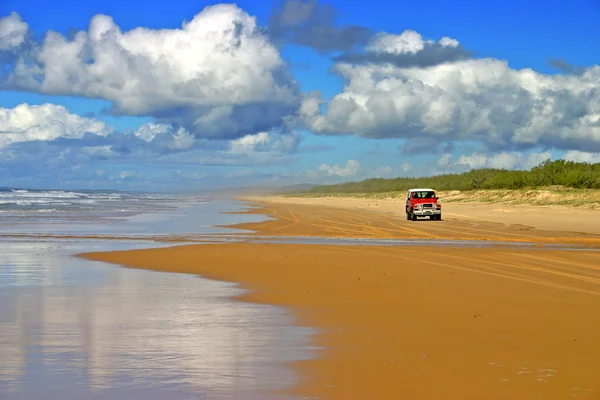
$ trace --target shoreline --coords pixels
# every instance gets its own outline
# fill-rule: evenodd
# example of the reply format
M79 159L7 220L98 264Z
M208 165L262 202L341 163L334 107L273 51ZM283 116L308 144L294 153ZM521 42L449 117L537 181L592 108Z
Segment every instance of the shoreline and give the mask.
M440 248L433 246L393 247L338 245L263 244L251 243L187 245L171 248L78 254L86 258L129 267L200 275L205 278L236 283L247 291L235 300L284 307L292 311L297 325L319 329L311 344L320 350L319 357L291 363L302 379L288 394L335 399L396 398L395 393L401 392L412 398L503 398L528 399L540 392L557 399L573 394L572 387L579 387L583 396L599 395L592 355L600 357L594 338L600 330L600 255L592 252L570 252L544 249L541 253L519 248L489 249ZM241 213L261 213L277 218L257 223L237 224L256 231L256 235L326 234L331 235L344 233L349 237L363 224L362 232L383 236L387 233L385 223L403 226L399 221L378 221L375 213L357 211L342 213L340 209L262 202L262 208L251 207ZM565 350L589 361L579 361L577 367L566 367L567 379L539 378L539 370L553 369L549 364L572 361L563 359ZM546 335L551 338L545 341L546 354L539 353L539 340ZM537 230L530 238L552 242L557 237L539 236ZM575 235L569 239L582 244L582 238ZM396 317L390 318L390 308L399 312ZM402 234L423 234L406 230ZM553 363L548 355L557 356ZM458 359L462 368L455 368ZM491 363L504 365L491 367Z

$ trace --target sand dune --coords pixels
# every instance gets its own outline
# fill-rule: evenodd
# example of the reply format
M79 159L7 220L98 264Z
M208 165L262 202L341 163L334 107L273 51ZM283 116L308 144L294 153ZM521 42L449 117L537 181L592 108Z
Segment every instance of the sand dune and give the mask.
M199 274L209 278L237 282L251 290L239 300L287 306L293 310L299 324L321 329L313 344L324 347L318 358L294 363L302 378L293 392L309 398L334 399L531 399L600 398L600 273L600 252L591 250L566 251L521 248L516 246L498 248L408 247L272 244L244 243L240 244L190 245L159 249L85 254L87 258L125 265L129 267ZM599 235L574 233L564 224L564 231L556 232L502 222L486 222L462 219L416 223L386 214L345 207L331 207L270 201L248 212L266 213L276 219L242 226L256 230L258 235L299 235L361 237L475 238L556 243L567 242L598 246Z

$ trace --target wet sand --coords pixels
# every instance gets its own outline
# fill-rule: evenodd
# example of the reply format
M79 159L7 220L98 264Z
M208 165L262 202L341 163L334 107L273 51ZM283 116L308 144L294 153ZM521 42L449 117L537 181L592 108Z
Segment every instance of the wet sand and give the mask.
M166 248L85 254L85 258L153 270L199 274L208 278L239 283L250 291L238 299L245 301L286 306L293 311L299 324L321 329L312 342L323 349L317 358L293 363L303 379L293 390L294 394L323 399L562 399L567 398L600 399L600 283L600 252L591 250L565 251L518 248L461 248L426 246L396 247L238 243L209 245L188 245ZM258 235L453 238L561 243L565 242L596 246L600 243L600 235L564 231L557 232L503 223L459 220L414 222L364 210L269 202L247 212L268 214L276 219L259 223L241 224L233 227L256 230Z

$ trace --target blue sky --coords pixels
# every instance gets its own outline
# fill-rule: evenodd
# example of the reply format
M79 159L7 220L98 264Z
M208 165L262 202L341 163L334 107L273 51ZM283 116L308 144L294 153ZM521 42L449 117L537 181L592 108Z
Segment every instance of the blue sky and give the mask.
M545 159L564 157L577 161L600 162L600 10L600 3L593 0L567 2L554 0L486 2L460 1L399 2L375 0L365 3L340 1L290 0L274 2L240 1L222 7L215 1L128 2L116 1L93 2L9 0L0 5L0 170L4 186L85 188L104 187L171 190L246 185L281 185L305 182L331 183L377 176L414 176L463 171L478 167L528 168ZM182 22L189 21L191 28L181 30ZM94 28L104 34L93 39ZM112 21L98 17L99 13L111 17Z

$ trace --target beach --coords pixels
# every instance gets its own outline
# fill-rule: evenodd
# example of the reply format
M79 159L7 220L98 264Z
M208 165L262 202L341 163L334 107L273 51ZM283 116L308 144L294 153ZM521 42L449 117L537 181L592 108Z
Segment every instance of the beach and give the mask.
M206 278L237 283L249 291L235 298L243 302L282 306L292 311L297 325L317 328L312 344L320 349L316 357L290 363L300 375L300 382L280 393L323 399L463 399L600 398L600 347L596 344L600 331L600 237L591 223L579 231L572 221L585 216L566 218L558 210L542 209L527 214L548 215L543 223L527 225L507 212L500 218L480 219L473 213L466 217L448 205L443 221L407 221L402 214L402 204L397 205L399 211L366 206L362 201L340 205L317 199L246 198L253 208L238 213L268 215L270 220L230 225L234 228L254 231L256 237L290 238L285 244L248 240L241 243L193 245L141 250L85 253L82 257L140 269L196 274ZM396 244L302 244L292 239L299 236L328 239L342 238L399 239ZM587 213L587 220L597 216Z
M0 323L0 400L600 400L600 1L566 2L367 2L315 0L161 2L0 0Z

